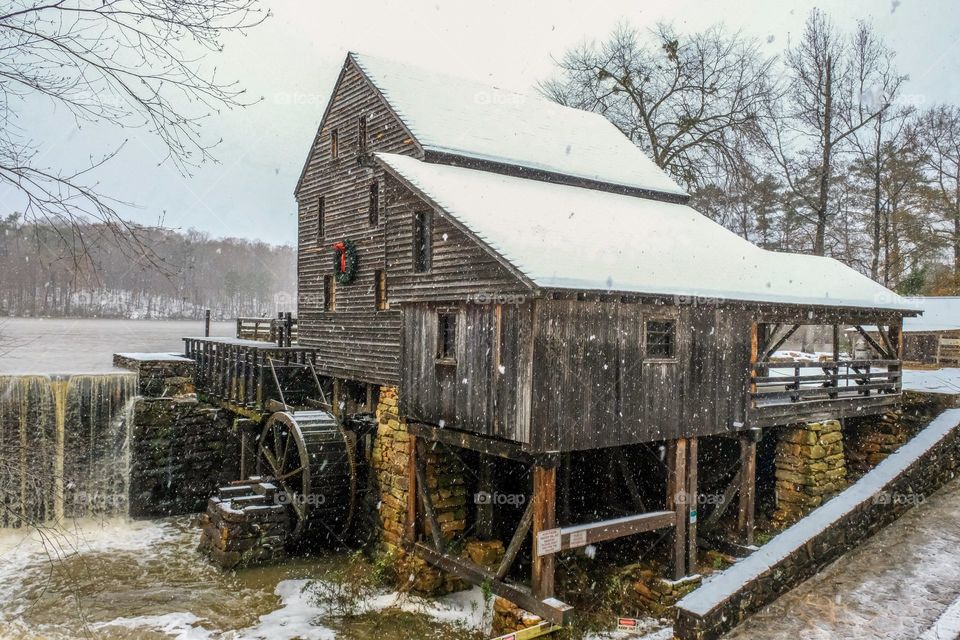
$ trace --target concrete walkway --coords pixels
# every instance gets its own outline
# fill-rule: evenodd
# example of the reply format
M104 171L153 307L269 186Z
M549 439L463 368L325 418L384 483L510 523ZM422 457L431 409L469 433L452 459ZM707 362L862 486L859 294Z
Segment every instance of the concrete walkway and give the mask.
M915 640L921 637L937 640L957 640L952 625L936 624L960 597L960 480L954 480L919 506L817 575L771 604L725 637L731 640L835 640L850 639Z

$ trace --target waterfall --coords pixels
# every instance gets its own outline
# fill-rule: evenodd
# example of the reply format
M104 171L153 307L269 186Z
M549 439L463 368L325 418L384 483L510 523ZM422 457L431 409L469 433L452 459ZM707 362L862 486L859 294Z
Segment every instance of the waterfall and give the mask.
M126 514L128 505L130 429L133 403L137 393L137 375L130 373L60 376L0 376L0 527L13 527L77 517Z

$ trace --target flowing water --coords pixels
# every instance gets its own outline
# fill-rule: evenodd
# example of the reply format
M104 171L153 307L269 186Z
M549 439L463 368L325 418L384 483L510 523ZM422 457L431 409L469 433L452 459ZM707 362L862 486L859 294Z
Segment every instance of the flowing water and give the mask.
M57 370L104 370L98 374L0 375L0 639L34 640L163 638L251 640L255 639L354 640L371 637L386 640L479 637L470 630L489 621L489 606L478 588L437 601L426 601L385 592L366 593L355 616L343 617L332 603L314 596L306 587L347 562L345 553L290 560L280 565L229 572L217 570L195 551L198 535L191 516L138 522L128 520L129 416L137 390L136 374L110 371L110 346L73 353L66 338L60 353L46 351L41 357L58 364ZM131 342L128 350L144 350L141 342Z
M86 516L126 514L129 459L128 412L137 389L136 374L119 373L98 375L45 376L0 376L0 526L15 527Z
M367 614L345 619L334 614L329 603L317 600L305 586L344 562L344 554L294 559L279 565L226 573L213 567L195 552L197 533L188 516L163 520L132 522L119 518L73 520L66 529L7 530L0 533L0 638L23 640L61 640L77 638L127 639L180 638L185 640L215 638L234 640L324 640L328 639L357 640L374 636L381 640L477 637L462 629L482 624L487 607L479 588L432 602L383 592L367 599L362 608Z

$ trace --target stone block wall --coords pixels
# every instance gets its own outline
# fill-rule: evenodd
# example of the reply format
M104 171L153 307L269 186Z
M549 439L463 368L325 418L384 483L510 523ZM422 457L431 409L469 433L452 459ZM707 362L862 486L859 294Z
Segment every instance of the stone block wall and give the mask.
M379 516L381 551L393 555L398 580L414 591L434 595L464 588L464 583L429 567L424 561L403 552L403 541L407 507L408 485L407 477L412 441L405 421L399 414L397 388L381 387L376 412L378 426L371 457L371 465L379 493L378 512ZM453 540L466 530L467 495L463 463L454 453L439 445L428 449L426 457L426 483L441 531L446 540ZM426 530L427 524L422 522L422 528Z
M129 494L130 516L137 518L161 517L203 511L208 498L222 485L239 478L240 449L239 440L226 413L214 407L198 402L194 396L179 398L141 398L135 403L130 441L130 465Z
M500 597L495 597L494 604L492 626L492 636L499 636L518 632L541 624L543 619L520 608L510 601Z
M775 472L776 512L771 520L780 526L792 524L834 495L845 488L846 468L842 427L838 420L828 420L823 422L807 423L785 428L780 432L776 447Z
M848 422L845 437L845 453L848 466L851 470L863 473L874 467L902 446L909 439L909 431L902 419L902 412L892 411L881 415Z
M726 570L711 577L705 588L693 592L678 603L674 627L674 635L681 640L711 640L720 637L751 614L773 601L780 595L817 573L820 569L888 524L957 475L960 470L960 409L951 409L942 413L925 428L834 500L830 501L747 557Z

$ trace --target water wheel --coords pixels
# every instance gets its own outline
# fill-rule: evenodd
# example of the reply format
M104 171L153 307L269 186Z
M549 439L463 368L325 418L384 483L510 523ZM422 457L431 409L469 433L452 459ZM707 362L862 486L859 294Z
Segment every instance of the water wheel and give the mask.
M299 412L279 412L272 414L265 424L258 441L257 461L256 466L258 475L271 478L280 490L283 501L291 509L290 543L322 537L331 542L340 542L350 526L356 509L357 469L355 454L355 435L343 428L335 416L324 411L303 411Z

